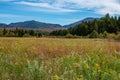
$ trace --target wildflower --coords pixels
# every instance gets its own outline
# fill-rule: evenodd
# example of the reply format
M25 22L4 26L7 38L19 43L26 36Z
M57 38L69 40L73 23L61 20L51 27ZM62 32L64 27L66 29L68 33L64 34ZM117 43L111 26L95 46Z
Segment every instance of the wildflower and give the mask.
M105 72L104 73L105 75L109 75L109 73Z
M81 79L83 76L84 75L80 75Z
M97 67L101 66L100 65L96 63L95 66Z
M105 64L105 62L102 62L102 64Z
M85 64L88 69L89 67L89 65L87 64Z
M59 80L59 76L57 75L55 75L54 78L54 80Z
M99 72L101 72L100 68L98 71Z
M94 76L97 72L95 71L93 71Z
M76 63L75 66L75 68L80 68L80 64Z

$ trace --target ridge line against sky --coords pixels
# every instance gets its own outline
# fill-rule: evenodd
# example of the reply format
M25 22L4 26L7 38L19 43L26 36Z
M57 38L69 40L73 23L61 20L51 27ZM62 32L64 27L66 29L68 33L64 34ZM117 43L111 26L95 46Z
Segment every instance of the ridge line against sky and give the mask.
M8 23L17 21L34 20L38 20L38 21L54 23L61 24L68 24L77 21L86 17L100 17L108 13L112 15L120 15L120 0L99 0L101 1L95 0L0 0L0 18L3 18L0 21L0 22L4 22Z

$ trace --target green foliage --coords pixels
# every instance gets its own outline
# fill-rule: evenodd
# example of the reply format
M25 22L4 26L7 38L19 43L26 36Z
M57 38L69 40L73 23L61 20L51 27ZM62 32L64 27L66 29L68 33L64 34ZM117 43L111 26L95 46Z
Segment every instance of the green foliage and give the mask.
M92 54L86 53L88 54L83 56L79 55L70 55L59 58L52 59L44 61L42 61L39 59L35 59L31 61L29 60L27 60L21 64L19 62L9 61L10 56L1 56L0 63L1 64L0 69L0 79L3 80L7 79L18 80L52 80L50 79L59 80L65 80L63 79L70 80L74 80L78 79L79 80L83 79L88 80L108 80L106 79L113 80L119 80L120 78L120 62L119 64L120 59L116 57L108 55L105 54L100 51L96 51L98 52L94 52L94 54L90 55Z
M30 34L26 33L22 36L25 37L31 37Z
M120 42L120 34L118 34L115 38L115 40L119 40Z
M119 52L120 52L119 42L110 42L106 40L92 39L62 39L44 38L40 39L34 38L1 38L0 41L0 80L120 80L120 56Z
M103 38L103 34L101 32L99 35L99 38Z
M4 31L0 30L0 36L3 36L3 32Z
M120 24L120 18L115 16L116 17L110 17L109 14L106 14L105 17L100 18L100 19L87 22L83 22L80 24L72 28L69 28L68 30L71 34L79 36L86 36L92 33L93 31L94 30L95 30L99 33L104 33L106 31L109 33L115 33L120 32L120 26L119 28Z
M106 38L107 38L108 34L107 31L104 31L103 33L103 37Z
M106 38L107 37L106 33L103 32L114 33L115 33L115 34L119 32L120 32L120 17L115 17L117 16L113 17L109 17L111 16L108 14L105 15L105 16L97 20L95 20L87 22L83 22L80 24L74 27L72 27L66 30L66 32L68 32L73 35L81 36L85 36L90 35L93 31L94 30L95 30L99 33L103 33L103 37ZM65 36L67 33L64 35L63 34L63 30L57 30L59 31L55 31L51 32L52 36Z
M75 37L71 34L69 33L64 37L69 38L73 38Z
M68 34L69 33L68 30L55 30L57 31L53 31L49 34L52 36L64 36Z
M42 33L40 32L35 34L37 34L37 37L42 37Z
M112 34L108 34L107 37L109 39L115 39L115 38L117 35L113 33Z
M7 37L15 37L15 36L14 32L8 32L4 35Z
M40 31L32 30L18 29L19 28L13 29L5 29L4 27L3 31L1 28L0 32L0 36L9 37L28 37L33 36L38 37L42 37L42 32ZM44 34L46 33L48 32L44 32Z
M89 38L98 38L98 34L99 35L97 31L96 30L92 30L94 31L89 35Z

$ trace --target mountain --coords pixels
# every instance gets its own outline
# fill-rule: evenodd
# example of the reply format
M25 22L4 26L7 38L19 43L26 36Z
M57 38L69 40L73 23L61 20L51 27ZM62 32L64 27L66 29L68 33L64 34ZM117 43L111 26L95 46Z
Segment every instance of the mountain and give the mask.
M53 30L63 28L61 25L57 24L45 23L32 20L33 21L26 21L22 22L12 23L8 25L10 28L18 27L19 28L24 28L37 29L44 29L51 30L52 29Z
M87 18L86 18L82 20L76 22L68 25L62 26L58 24L54 24L50 23L39 22L34 20L21 22L11 23L7 25L8 24L0 23L0 28L17 28L15 27L19 28L32 29L46 30L53 30L64 29L68 28L73 27L83 22L90 21L92 21L99 18L93 18L89 17Z
M77 25L83 23L81 22L86 22L96 20L94 19L98 20L100 18L95 18L90 17L86 18L82 20L78 21L68 25L63 26L66 28L68 28L73 27Z
M9 26L8 25L3 23L0 23L0 28L4 28Z

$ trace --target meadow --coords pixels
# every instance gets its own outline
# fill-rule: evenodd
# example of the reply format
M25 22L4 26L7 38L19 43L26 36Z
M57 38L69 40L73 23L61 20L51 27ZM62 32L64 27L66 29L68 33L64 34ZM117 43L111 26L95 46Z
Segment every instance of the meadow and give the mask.
M5 38L0 38L0 80L120 80L120 42L114 40L100 39L73 39L53 38L11 38L3 37Z

